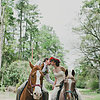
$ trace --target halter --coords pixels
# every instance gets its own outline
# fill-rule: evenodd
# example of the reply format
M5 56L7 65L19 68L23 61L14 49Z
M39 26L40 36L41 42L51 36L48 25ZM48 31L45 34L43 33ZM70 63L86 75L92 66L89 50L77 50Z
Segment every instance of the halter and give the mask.
M33 85L31 81L31 75L29 76L29 80L31 87L31 91L27 88L28 91L31 96L33 95L33 88L35 88L37 86L41 88L42 91L42 86L39 84L35 84Z
M35 86L39 86L40 88L43 87L39 84L37 84L33 85L31 81L31 75L29 79L30 79L30 84L33 89Z
M74 92L70 91L65 91L64 96L64 100L66 100L66 97L67 93L71 93L73 98L73 96L75 96L75 100L78 100L78 96L76 92L76 90L72 91Z

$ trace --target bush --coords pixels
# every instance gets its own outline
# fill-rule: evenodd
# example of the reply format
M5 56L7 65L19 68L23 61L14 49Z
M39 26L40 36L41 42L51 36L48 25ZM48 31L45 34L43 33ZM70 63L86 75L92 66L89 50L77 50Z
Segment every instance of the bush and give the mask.
M5 86L11 86L9 85L17 86L15 85L19 83L19 85L24 82L24 81L28 79L31 68L29 66L29 62L25 61L16 61L14 62L9 66L6 68L6 71L4 67L2 67L2 71L3 75L2 73L3 81L3 83L1 83Z
M99 83L97 79L92 79L87 82L87 87L93 89L91 90L95 90L99 88Z
M86 84L85 84L84 80L78 80L76 83L76 87L79 88L85 88Z

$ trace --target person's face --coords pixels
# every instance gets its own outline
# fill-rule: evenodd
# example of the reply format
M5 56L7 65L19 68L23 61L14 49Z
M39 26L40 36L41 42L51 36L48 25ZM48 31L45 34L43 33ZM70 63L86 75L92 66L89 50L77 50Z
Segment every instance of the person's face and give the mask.
M55 62L53 61L51 61L51 65L54 66L55 64Z
M47 60L46 61L47 65L50 65L51 63L49 59Z

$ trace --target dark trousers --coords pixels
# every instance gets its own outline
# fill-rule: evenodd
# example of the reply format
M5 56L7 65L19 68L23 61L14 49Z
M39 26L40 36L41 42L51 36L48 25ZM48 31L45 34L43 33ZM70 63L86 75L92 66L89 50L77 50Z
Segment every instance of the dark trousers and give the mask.
M49 93L44 91L43 92L43 100L49 100Z

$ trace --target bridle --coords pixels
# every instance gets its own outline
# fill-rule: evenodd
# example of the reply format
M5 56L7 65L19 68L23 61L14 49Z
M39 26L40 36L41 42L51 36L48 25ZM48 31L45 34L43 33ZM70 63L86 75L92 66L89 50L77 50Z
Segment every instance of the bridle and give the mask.
M32 84L31 79L31 75L30 73L29 79L30 87L31 85L31 89L30 91L27 87L27 90L32 97L33 95L33 88L35 88L37 86L41 88L41 91L44 91L42 89L42 85L38 84Z
M68 100L66 99L67 93L71 93L71 94L73 98L73 100L74 100L74 96L75 98L75 100L78 100L78 96L76 92L76 90L72 91L74 92L70 91L65 91L64 94L64 100Z
M66 97L68 92L69 93L72 95L72 100L74 100L74 96L75 98L75 100L78 100L78 96L75 89L73 90L75 91L67 90L65 88L64 95L64 100L68 100L67 99ZM71 78L66 78L69 79Z

